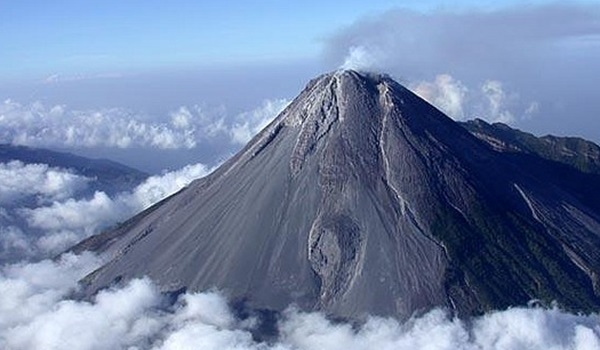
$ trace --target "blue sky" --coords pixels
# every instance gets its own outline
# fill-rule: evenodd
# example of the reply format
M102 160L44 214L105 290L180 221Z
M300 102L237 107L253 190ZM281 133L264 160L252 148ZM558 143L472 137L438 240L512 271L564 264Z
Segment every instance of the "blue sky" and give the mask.
M194 162L213 164L234 153L241 145L229 139L241 128L251 133L289 100L293 99L311 78L338 68L345 62L361 63L364 69L387 73L454 118L460 120L478 117L492 122L501 121L523 130L539 134L581 136L600 143L600 105L597 82L600 71L600 1L588 1L490 1L391 0L307 1L228 1L0 0L0 141L65 150L88 156L111 158L154 173ZM174 118L191 119L184 127L173 122ZM158 130L155 139L147 137L146 129ZM80 138L68 139L65 129ZM183 139L190 142L154 142Z
M441 9L493 8L495 1L401 1L383 0L361 1L290 1L276 0L254 1L231 0L227 1L106 1L61 0L56 1L6 0L0 2L0 82L4 79L37 78L54 74L103 74L169 67L211 66L252 62L287 61L317 59L323 46L323 41L341 28L364 16L372 16L394 7L409 8L424 12ZM533 2L503 1L503 5Z

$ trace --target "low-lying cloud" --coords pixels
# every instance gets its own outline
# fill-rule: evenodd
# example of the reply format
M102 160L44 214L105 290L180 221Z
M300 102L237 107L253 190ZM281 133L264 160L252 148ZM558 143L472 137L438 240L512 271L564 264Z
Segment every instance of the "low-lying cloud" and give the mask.
M8 99L0 104L0 142L31 146L71 148L79 147L88 148L104 147L125 149L135 147L163 149L191 149L196 147L199 142L217 138L227 140L233 144L244 143L278 114L290 102L284 99L265 100L262 105L253 110L232 116L228 116L223 108L212 109L196 105L192 107L183 106L164 116L151 116L121 108L109 108L94 110L72 110L64 105L45 106L42 102L23 104Z
M0 211L0 261L37 256L44 256L57 253L71 245L127 218L185 187L192 181L209 173L210 169L202 164L189 165L177 170L148 178L134 189L111 196L102 191L97 191L90 197L83 196L78 192L90 179L78 176L64 169L52 168L42 164L24 164L20 162L0 163L0 175L4 169L8 178L0 177L1 199L12 200L33 195L40 199L28 204L24 202L4 202L0 201L0 205L8 206ZM11 176L31 176L26 178Z
M225 298L216 291L181 294L174 304L169 304L156 285L146 278L133 280L122 287L102 291L90 301L79 301L69 297L77 288L77 281L100 264L101 260L88 253L81 256L67 254L57 261L46 260L33 264L4 265L0 273L0 347L13 350L60 349L68 348L73 349L225 349L295 350L322 349L332 350L361 349L539 349L597 349L600 345L600 319L598 315L573 315L557 309L517 308L493 312L465 321L450 317L445 311L437 309L403 323L391 318L370 317L364 324L357 326L327 320L322 314L303 312L291 307L280 316L277 325L278 335L268 342L255 341L251 332L257 328L257 319L238 319Z
M86 187L88 183L91 179L76 174L69 170L51 167L46 164L26 164L20 161L12 161L7 163L0 163L0 205L6 205L22 199L29 196L35 196L40 202L44 202L65 199L70 197L80 190Z

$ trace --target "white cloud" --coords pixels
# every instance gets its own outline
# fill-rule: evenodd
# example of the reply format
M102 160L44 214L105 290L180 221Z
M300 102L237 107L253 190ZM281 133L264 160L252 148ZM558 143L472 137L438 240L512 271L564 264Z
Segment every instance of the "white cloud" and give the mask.
M0 163L0 261L14 261L19 259L32 257L39 253L38 249L48 252L54 252L65 247L60 242L75 242L80 237L72 232L66 231L61 227L62 232L55 232L48 236L43 236L44 232L27 227L19 217L18 213L25 208L47 205L51 203L57 203L74 201L68 197L75 196L80 196L92 179L77 175L66 169L50 167L45 164L25 164L19 161L12 161L8 163ZM62 222L55 222L54 226L60 226ZM76 211L70 215L77 215ZM92 215L98 215L95 211Z
M19 161L11 161L7 163L0 163L0 205L6 205L29 196L37 196L40 201L59 200L71 197L76 192L85 188L90 179L73 173L68 170L50 167L45 164L25 164Z
M196 349L200 346L204 349L255 349L259 348L268 349L267 345L253 342L251 334L243 328L245 323L236 320L227 304L227 300L215 292L201 293L184 294L180 299L181 306L175 310L173 317L169 321L170 331L164 335L164 340L157 344L156 349L167 350L173 350Z
M183 106L165 116L154 116L144 115L120 108L109 108L97 110L72 110L63 105L46 106L39 101L26 105L6 99L0 106L0 141L14 144L44 147L81 147L92 148L99 147L120 148L143 147L162 149L190 149L196 147L198 142L212 138L225 137L235 143L240 143L257 133L267 120L274 118L287 104L287 100L267 100L257 109L228 117L223 109L209 109L198 106L189 107Z
M91 254L87 253L79 256L67 254L57 261L45 260L35 263L25 263L3 266L0 271L0 315L0 343L7 331L13 327L30 321L38 315L53 309L64 297L75 289L79 279L92 271L100 265L101 260Z
M525 118L528 118L533 116L540 112L540 106L539 102L535 101L533 102L531 102L527 107L525 111Z
M62 248L79 240L96 233L100 230L127 218L176 192L194 180L207 174L210 170L202 164L196 164L187 166L179 170L166 173L160 176L152 176L138 186L130 193L121 193L112 198L103 192L96 192L92 198L79 200L70 199L63 202L55 202L50 206L23 210L30 226L49 232L41 243L46 246L50 241L55 241L50 245L54 247L53 252L58 247ZM47 246L43 248L51 248Z
M171 123L175 128L182 129L186 129L190 127L192 123L193 115L187 107L182 106L175 112L171 112Z
M60 74L56 73L48 76L41 82L47 84L54 84L68 82L80 81L85 80L108 79L116 79L124 77L122 74L118 73L91 74L86 74L68 75Z
M185 187L192 181L209 173L210 169L201 163L187 166L178 170L150 177L130 192L123 192L111 197L104 192L96 191L91 198L71 198L64 200L55 200L51 204L28 208L21 208L16 211L19 216L26 220L26 226L20 229L14 226L0 227L2 252L5 258L10 254L14 254L20 251L22 257L28 257L35 253L42 256L57 253L85 238L121 221L148 207ZM44 176L38 178L43 182ZM36 187L35 183L31 186Z
M13 349L112 349L127 348L139 342L143 344L143 339L150 337L152 333L160 330L153 314L160 301L160 296L155 287L146 280L135 280L120 290L100 292L96 297L94 303L80 302L69 300L65 300L58 303L51 309L36 314L28 323L19 325L9 330L8 335L7 347Z
M328 321L321 313L305 313L292 308L285 311L278 324L279 335L268 343L253 341L251 331L257 322L237 319L223 296L215 291L200 293L184 293L173 306L167 306L158 289L149 279L133 280L121 288L101 291L92 301L76 301L67 296L78 287L75 282L101 263L95 256L87 254L82 256L67 255L57 262L45 261L34 264L5 266L0 273L0 286L4 292L0 296L0 347L14 350L61 349L203 349L306 350L313 349L337 350L398 349L465 350L488 349L561 349L578 350L597 349L600 344L600 317L569 314L558 309L518 308L488 313L465 322L448 316L444 311L437 309L403 323L390 318L371 317L360 326Z
M136 187L131 195L125 194L116 197L121 201L126 203L130 203L138 210L144 209L178 191L194 180L204 176L213 171L205 165L198 163L199 164L188 165L180 169L157 176L152 176L147 179L141 184Z
M26 257L31 257L35 255L35 250L33 242L33 237L27 236L19 227L12 225L0 226L0 261L7 260L19 260Z
M289 105L290 101L285 99L280 99L276 100L264 100L261 106L251 111L242 113L237 116L232 126L228 132L231 138L232 142L240 144L245 144L255 135L265 127L284 109Z
M83 230L86 236L96 231L100 227L121 217L125 217L129 214L122 211L128 207L122 207L113 201L108 195L103 192L96 192L92 198L79 200L73 199L69 199L63 202L55 202L49 206L32 209L23 209L23 214L28 218L28 224L32 227L51 231L66 230Z
M155 121L149 121L147 117L135 114L124 109L116 108L82 111L70 110L60 105L47 107L38 101L29 105L22 105L7 99L0 106L0 139L15 144L35 146L82 147L110 147L125 148L136 146L153 147L163 149L190 148L195 147L196 141L188 129L177 129L167 122Z

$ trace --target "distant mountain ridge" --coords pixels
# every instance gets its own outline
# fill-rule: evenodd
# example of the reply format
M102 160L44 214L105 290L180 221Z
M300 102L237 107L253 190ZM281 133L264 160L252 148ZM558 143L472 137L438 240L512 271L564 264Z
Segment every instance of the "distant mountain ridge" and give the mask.
M477 119L460 123L475 136L486 142L496 150L502 152L522 152L536 155L546 159L566 164L572 166L581 171L597 174L600 174L600 147L593 142L577 137L561 137L549 135L537 137L532 134L515 129L503 123L496 123L490 124L480 119Z
M95 236L72 248L76 251L90 249L107 254L110 261L85 279L87 293L136 277L149 276L167 290L186 289L196 291L218 287L234 300L244 300L250 307L280 311L292 303L305 310L320 310L334 317L360 319L372 314L402 318L437 307L445 307L462 316L524 304L534 299L547 303L556 301L569 310L600 311L600 176L594 171L579 171L561 155L538 148L539 142L489 130L455 122L387 76L339 70L313 79L297 98L239 153L208 176L136 216L117 229ZM519 152L509 152L510 147L519 147Z
M29 215L37 209L74 201L92 199L100 192L110 196L132 191L149 176L145 173L121 164L107 160L86 158L67 153L38 148L0 144L0 163L3 167L2 175L10 178L4 178L0 186L0 195L0 263L11 263L30 258L44 258L58 253L77 236L67 228L60 233L36 226ZM31 190L18 186L21 182L27 186L32 186ZM61 238L52 240L45 237L64 237L64 243ZM45 240L52 244L43 246ZM78 232L82 232L86 228L81 228Z
M149 176L147 173L113 161L105 159L93 159L75 155L70 153L53 151L47 149L7 144L0 144L0 163L6 163L12 160L17 160L27 164L37 163L65 169L70 169L79 175L96 179L99 187L112 194L131 189L142 182Z

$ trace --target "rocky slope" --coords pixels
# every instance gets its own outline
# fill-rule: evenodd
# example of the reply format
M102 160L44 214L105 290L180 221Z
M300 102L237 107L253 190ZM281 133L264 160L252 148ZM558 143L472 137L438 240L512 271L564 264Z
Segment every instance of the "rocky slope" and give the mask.
M546 159L566 164L572 166L581 171L600 174L600 147L592 142L576 137L560 137L549 135L539 137L510 127L502 123L496 123L490 124L480 119L460 123L475 136L486 142L495 149L500 152L517 152L530 154L539 156Z

